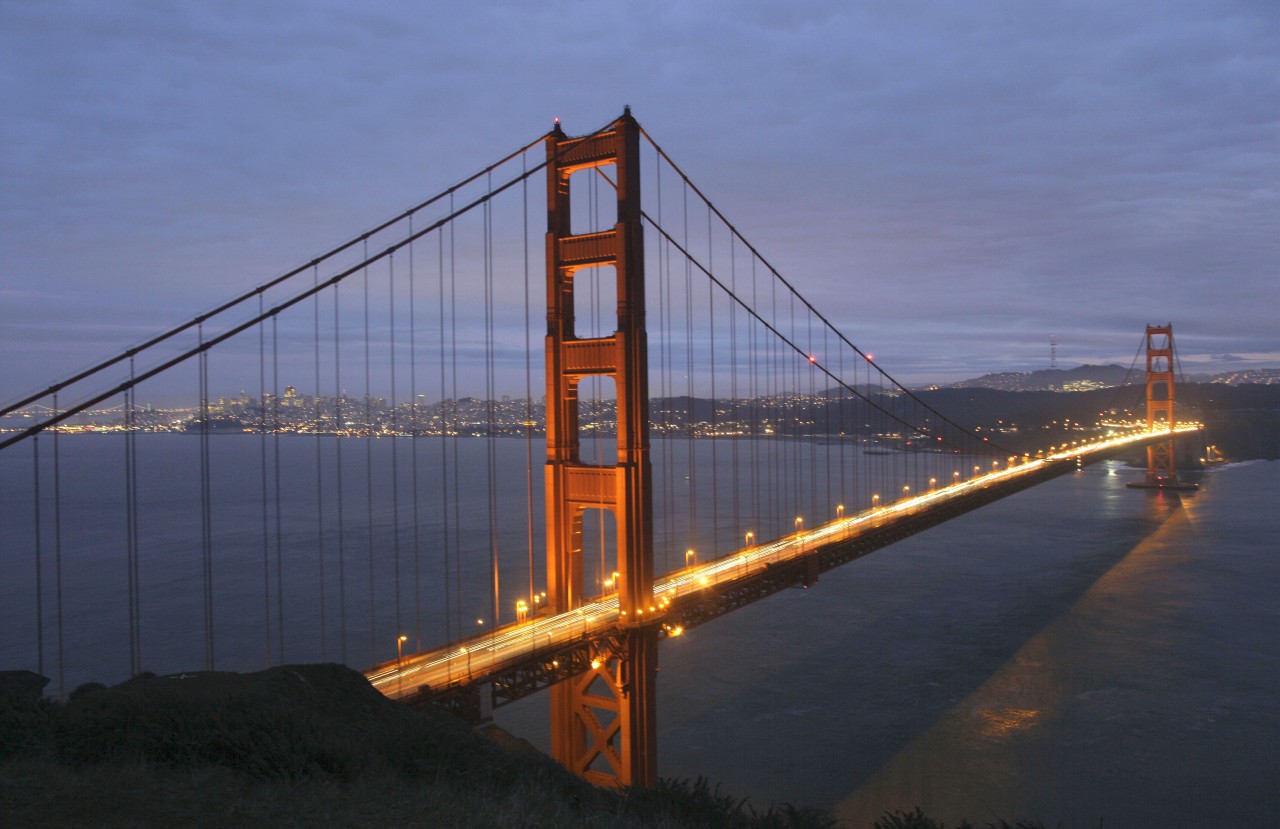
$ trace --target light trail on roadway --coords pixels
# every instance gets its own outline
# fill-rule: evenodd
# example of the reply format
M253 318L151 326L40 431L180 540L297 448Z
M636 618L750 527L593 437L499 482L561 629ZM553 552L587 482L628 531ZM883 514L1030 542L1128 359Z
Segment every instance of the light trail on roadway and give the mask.
M848 541L878 526L935 508L948 501L1043 470L1047 465L1106 455L1142 442L1197 430L1199 426L1182 426L1170 431L1144 431L1076 446L1035 458L1013 459L1002 468L831 521L812 529L799 531L767 542L751 545L719 558L676 571L656 580L648 618L636 624L659 624L667 608L689 594L750 577L767 568L802 557L824 547ZM424 689L441 690L473 684L540 655L550 656L560 649L614 628L626 618L619 611L617 594L613 592L565 613L535 616L449 646L408 656L374 667L365 673L372 685L390 698L406 698ZM679 627L667 629L668 635L679 635Z

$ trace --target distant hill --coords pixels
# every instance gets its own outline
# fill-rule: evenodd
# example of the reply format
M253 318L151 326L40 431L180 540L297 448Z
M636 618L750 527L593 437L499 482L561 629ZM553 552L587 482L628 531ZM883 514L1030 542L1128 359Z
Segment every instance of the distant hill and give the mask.
M1280 384L1280 369L1249 369L1218 374L1209 378L1204 382L1232 385L1254 384L1269 385Z
M1122 385L1130 371L1119 365L1082 365L1070 370L1050 369L1028 372L1009 372L988 374L978 378L953 383L951 388L985 388L1009 391L1085 391ZM1142 380L1142 374L1135 372L1134 380Z
M1144 369L1140 366L1134 369L1131 377L1128 369L1113 365L1082 365L1070 370L1053 369L1024 372L994 373L952 384L950 388L985 388L1012 391L1082 391L1120 386L1126 382L1145 383ZM1280 369L1249 369L1215 374L1189 374L1179 379L1185 382L1223 384L1232 386L1249 384L1280 385Z

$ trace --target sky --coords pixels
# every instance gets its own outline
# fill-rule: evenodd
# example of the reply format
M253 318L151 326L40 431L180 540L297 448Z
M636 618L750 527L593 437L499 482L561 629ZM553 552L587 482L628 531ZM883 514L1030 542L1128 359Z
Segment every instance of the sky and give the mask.
M764 254L852 340L908 383L943 382L994 372L1048 368L1053 335L1059 366L1131 362L1145 325L1173 322L1184 371L1280 368L1280 4L1270 0L1133 0L1129 2L827 2L823 0L668 2L217 2L0 0L0 400L14 399L281 273L447 186L546 131L557 116L570 134L586 133L618 116L624 105Z

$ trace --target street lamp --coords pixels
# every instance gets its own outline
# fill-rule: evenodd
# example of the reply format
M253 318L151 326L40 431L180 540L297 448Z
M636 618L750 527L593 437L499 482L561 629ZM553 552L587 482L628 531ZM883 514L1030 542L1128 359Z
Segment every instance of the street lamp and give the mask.
M880 494L873 494L872 499L873 505L873 509L878 508L880 499Z
M694 549L691 548L686 551L685 556L685 566L688 567L696 560L696 555Z
M837 520L843 518L845 508L843 504L838 504L836 507L836 512Z
M936 484L936 477L931 477L930 480L930 488L931 490L935 488Z
M402 691L403 674L402 673L402 649L404 642L409 638L405 635L399 635L396 642L397 648L397 669L398 691Z

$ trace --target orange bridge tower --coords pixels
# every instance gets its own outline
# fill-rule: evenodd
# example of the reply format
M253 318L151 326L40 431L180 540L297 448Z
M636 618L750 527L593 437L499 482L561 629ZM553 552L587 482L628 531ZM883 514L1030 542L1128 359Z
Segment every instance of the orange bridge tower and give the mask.
M584 510L607 509L614 515L619 623L616 633L592 655L591 670L551 687L551 739L553 756L572 771L599 785L651 785L656 779L655 679L657 660L657 629L653 603L652 506L648 428L648 375L639 158L640 131L628 108L607 130L580 138L567 138L557 125L547 140L547 322L546 353L547 412L546 511L548 605L560 614L580 607L584 600L582 541ZM616 465L588 465L580 460L578 386L588 376L612 377L616 389L617 454ZM574 275L583 269L612 266L616 274L617 328L609 337L580 338L575 335ZM570 220L571 175L613 165L618 219L612 229L574 235Z
M1146 398L1147 426L1149 431L1170 431L1169 439L1147 446L1148 467L1144 481L1131 483L1127 486L1139 488L1197 489L1198 485L1178 481L1176 473L1176 450L1172 431L1175 426L1175 387L1173 361L1174 349L1171 323L1163 326L1146 326Z

